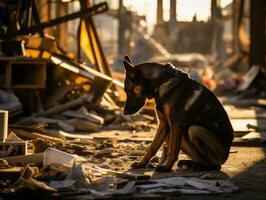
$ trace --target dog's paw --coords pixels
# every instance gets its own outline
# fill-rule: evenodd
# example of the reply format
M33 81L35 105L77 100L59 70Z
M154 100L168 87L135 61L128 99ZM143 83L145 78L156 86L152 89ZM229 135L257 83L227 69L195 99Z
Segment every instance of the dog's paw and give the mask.
M158 165L155 170L157 172L170 172L171 171L171 167L163 166L165 165Z
M206 164L198 163L194 161L190 160L180 160L177 165L180 169L188 170L193 171L203 171L220 170L221 168L221 166L220 165L210 164Z
M138 161L135 161L137 162L133 162L131 165L131 168L136 169L141 168L145 168L146 165Z

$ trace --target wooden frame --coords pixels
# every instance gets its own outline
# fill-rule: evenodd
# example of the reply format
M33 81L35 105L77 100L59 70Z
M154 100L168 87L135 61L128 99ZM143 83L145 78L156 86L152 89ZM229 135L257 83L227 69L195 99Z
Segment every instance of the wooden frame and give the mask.
M1 81L0 86L4 88L11 89L42 89L46 87L46 62L29 59L30 60L8 60L10 61L2 60L0 62L4 65L0 66L1 68L3 67L4 69L2 72L4 76L4 80Z

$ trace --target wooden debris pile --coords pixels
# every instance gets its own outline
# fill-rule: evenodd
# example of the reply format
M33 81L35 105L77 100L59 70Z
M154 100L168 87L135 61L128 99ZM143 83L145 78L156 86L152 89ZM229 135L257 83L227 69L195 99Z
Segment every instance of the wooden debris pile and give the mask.
M78 199L82 198L91 199L117 199L131 197L134 199L165 199L170 196L179 196L182 194L210 194L231 193L240 190L231 182L225 178L221 178L221 175L195 174L189 174L195 178L184 177L180 177L184 172L176 176L167 177L162 177L153 173L153 167L159 163L159 157L154 157L151 162L148 169L144 171L139 171L129 170L129 167L132 162L139 159L144 153L147 146L151 141L142 139L131 139L123 140L122 137L115 139L100 137L88 137L81 136L70 139L70 134L68 134L68 139L63 140L59 138L33 133L30 137L25 132L19 131L13 129L17 135L25 140L30 138L29 143L29 149L30 153L26 155L4 157L0 159L0 196L5 199L16 199L19 195L27 198L52 199ZM38 139L32 140L33 136Z

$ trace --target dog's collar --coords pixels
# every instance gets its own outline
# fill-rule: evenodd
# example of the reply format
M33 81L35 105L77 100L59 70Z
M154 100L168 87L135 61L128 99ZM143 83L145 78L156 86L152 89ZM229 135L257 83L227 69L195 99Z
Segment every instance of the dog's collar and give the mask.
M147 91L148 99L151 99L155 97L157 92L158 92L159 88L163 85L169 81L169 77L160 77L160 79L158 80L154 80L150 81L152 80L147 81L147 89L146 87Z
M161 97L165 95L170 89L177 85L182 84L183 81L184 83L184 80L189 79L188 74L176 69L172 64L168 63L163 69L159 78L152 80L146 80L145 82L148 99L151 99L157 97Z
M156 89L155 92L157 97L161 98L166 94L172 89L176 86L179 85L180 85L180 80L178 78L174 77L174 78L167 79L169 80L165 82L159 86L160 87Z
M189 79L188 75L185 73L179 71L175 71L177 72L165 81L158 85L160 86L153 91L155 91L155 95L154 96L157 100L158 101L162 102L164 98L169 92L178 87L186 83Z

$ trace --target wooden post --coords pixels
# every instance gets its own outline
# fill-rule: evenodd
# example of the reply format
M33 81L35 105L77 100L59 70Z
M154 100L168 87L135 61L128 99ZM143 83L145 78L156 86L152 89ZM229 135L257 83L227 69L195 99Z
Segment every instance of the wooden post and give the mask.
M159 24L163 23L163 0L157 0L157 24Z
M169 20L171 25L176 25L176 0L170 0L170 20Z
M39 13L40 19L41 22L48 21L50 20L51 16L50 9L51 11L50 2L51 1L45 0L37 0L39 1L34 1L36 2L39 9ZM52 35L52 30L53 29L49 28L45 30L45 32L51 35Z
M250 11L250 62L250 66L254 65L258 65L260 66L262 71L266 74L265 61L265 19L266 5L266 1L262 0L253 0L249 2L251 2Z
M118 53L120 60L122 57L123 59L125 55L130 55L130 51L129 45L131 37L132 31L132 17L131 12L130 12L124 8L123 4L123 0L119 0L118 19Z
M239 12L240 4L240 0L233 0L232 13L232 18L233 24L232 22L233 27L232 28L233 32L232 33L233 37L232 46L232 52L234 53L238 53L239 51L239 19L238 21L239 17Z
M108 65L107 61L105 57L104 52L97 33L93 18L92 16L87 16L89 17L84 17L84 19L90 42L94 58L95 62L96 62L96 66L99 72L103 73L111 77L112 76L111 71L111 70ZM83 0L79 0L81 8L81 10L83 10L93 5L88 1Z
M217 0L211 0L211 21L214 22L216 17L217 7Z
M56 27L57 32L57 36L59 43L60 47L64 49L64 50L67 49L67 40L68 36L67 23L62 23ZM66 16L68 14L68 10L67 3L66 3L59 1L57 3L57 17Z
M7 138L8 124L8 111L0 110L0 142L5 142L6 138Z
M169 24L171 28L169 29L170 33L169 36L170 36L169 38L170 40L168 48L172 53L174 53L176 46L175 47L176 42L178 39L178 33L177 29L178 31L176 16L176 0L170 0L170 15Z
M125 55L126 54L128 53L126 52L125 51L125 27L126 27L124 18L122 17L124 17L123 4L123 0L119 0L118 17L119 15L118 22L119 20L118 29L118 52L120 57Z

